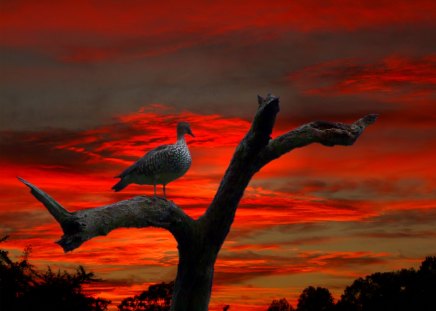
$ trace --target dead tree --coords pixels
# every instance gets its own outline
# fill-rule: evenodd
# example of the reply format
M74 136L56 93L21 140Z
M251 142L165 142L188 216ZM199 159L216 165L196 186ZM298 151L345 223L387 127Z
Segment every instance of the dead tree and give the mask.
M236 149L215 196L204 214L196 220L190 217L174 203L161 198L153 198L141 196L101 207L69 212L47 194L32 184L20 178L20 180L30 188L32 193L48 210L60 225L64 234L57 243L67 252L76 249L83 243L97 236L104 236L114 229L124 227L157 227L165 229L172 233L178 244L179 260L171 311L207 311L209 303L214 272L214 265L218 254L234 220L236 210L246 187L255 173L270 162L295 149L314 143L319 143L325 146L344 145L352 145L368 125L374 123L378 115L370 114L349 125L340 123L317 121L305 124L272 140L271 135L279 107L279 98L269 94L266 98L258 97L259 107L249 130Z

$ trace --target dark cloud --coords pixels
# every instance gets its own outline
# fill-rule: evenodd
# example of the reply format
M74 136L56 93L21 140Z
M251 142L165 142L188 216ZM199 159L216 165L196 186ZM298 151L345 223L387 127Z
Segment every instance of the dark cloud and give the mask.
M382 214L378 216L373 218L372 221L367 224L368 226L387 225L397 226L412 227L415 225L431 225L436 223L436 208L422 209L414 209L412 208L408 210L389 211Z
M40 210L34 211L30 210L24 211L18 210L10 211L0 210L0 236L9 235L13 233L14 239L25 239L30 238L35 236L36 232L35 228L41 226L46 225L52 222L52 218L51 215L41 208ZM10 204L14 204L12 201ZM47 234L48 232L44 233Z
M253 228L249 231L241 232L235 230L230 236L230 240L239 242L232 243L227 247L231 250L260 249L264 248L268 250L267 246L276 246L278 249L282 247L299 246L305 249L310 249L315 248L320 245L330 245L330 247L345 245L349 242L353 244L353 240L358 243L358 238L380 238L380 242L383 238L391 239L392 238L404 239L411 238L432 240L435 235L430 233L436 222L435 210L410 210L408 211L395 211L387 212L379 216L371 217L358 221L340 221L316 222L272 225L268 227L258 228ZM354 244L355 248L359 248L358 244Z
M42 168L46 170L56 170L63 172L95 173L109 170L117 167L121 168L135 161L147 151L161 144L174 143L176 135L176 123L182 120L189 122L197 137L189 140L193 152L196 156L198 147L200 155L204 151L200 148L222 148L236 145L243 136L249 125L246 121L234 118L225 118L218 115L201 115L185 112L179 112L161 107L120 116L104 125L85 130L54 129L39 131L6 131L0 132L0 157L1 161L24 168ZM213 178L213 174L208 174L209 178ZM220 127L220 131L215 130Z
M2 83L1 122L2 129L36 129L46 127L84 128L107 122L114 115L136 111L142 106L152 103L164 103L178 108L204 113L217 113L251 119L256 105L256 93L263 94L272 91L282 97L281 119L286 120L306 120L312 118L360 117L361 113L390 111L400 109L376 99L353 95L342 97L309 96L304 94L288 79L289 75L306 67L340 59L356 58L375 63L392 55L403 55L407 57L422 57L434 52L433 28L418 24L410 27L390 26L383 29L368 28L352 31L299 33L291 30L277 33L264 29L251 28L235 30L209 38L196 40L195 44L187 45L160 55L144 56L132 59L116 58L107 62L75 63L65 63L59 60L57 54L51 58L39 50L32 55L32 49L16 47L13 54L8 46L4 52L2 70L9 73L6 83ZM110 50L110 45L121 46L128 50L155 45L157 49L163 43L154 39L150 44L137 38L131 41L139 47L131 47L106 37L96 37L94 41L105 40L103 51Z
M259 277L277 275L293 275L305 273L310 273L315 271L320 272L338 269L349 269L353 267L377 265L385 263L389 260L388 254L375 254L367 252L334 252L334 253L315 251L316 252L302 252L297 255L288 254L286 255L270 255L253 251L229 252L225 250L220 254L216 269L216 276L215 280L216 284L230 283L233 284L244 282Z
M50 130L52 131L32 132L0 132L0 157L3 162L19 164L23 166L30 165L40 165L49 168L57 169L73 167L78 165L86 160L86 156L66 150L55 148L72 138L77 137L78 133L74 131L58 130Z
M269 184L261 181L255 183L267 188L294 194L311 194L316 196L333 200L349 200L353 201L366 200L377 201L381 202L402 200L431 199L435 199L435 194L432 190L432 183L429 179L407 178L396 179L376 178L367 179L363 178L355 179L332 177L327 177L321 180L312 179L312 177L305 175L297 177L290 177L282 183L277 181Z
M412 230L407 230L407 229L403 231L390 231L388 232L384 230L380 230L379 232L374 232L365 234L357 235L360 237L364 237L378 239L378 238L383 239L405 239L403 238L410 239L431 239L436 238L436 233L433 231L421 231L417 232Z

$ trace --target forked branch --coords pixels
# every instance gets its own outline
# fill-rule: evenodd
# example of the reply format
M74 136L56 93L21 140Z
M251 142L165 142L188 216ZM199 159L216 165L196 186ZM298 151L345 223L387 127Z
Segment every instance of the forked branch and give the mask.
M350 125L321 121L311 122L273 139L271 135L279 108L279 98L270 94L266 97L258 97L259 105L250 129L237 147L213 200L203 216L197 220L193 220L174 204L163 199L143 197L139 197L96 208L69 212L44 192L23 179L19 179L30 188L33 195L46 206L48 210L60 224L64 233L59 243L65 251L71 251L93 237L104 235L114 229L122 227L145 227L152 226L167 229L172 233L178 242L179 262L171 309L173 311L204 311L208 309L212 286L214 266L217 256L233 222L238 205L248 184L256 172L273 160L294 149L314 143L319 143L326 146L343 145L352 145L368 125L376 121L377 115L368 115Z
M352 145L362 133L367 126L375 122L377 115L373 114L368 115L350 125L323 121L317 121L306 124L294 130L288 132L272 140L271 135L279 108L279 98L271 94L264 98L258 95L259 106L249 131L237 147L235 152L218 190L211 204L202 219L210 229L209 240L220 248L231 227L237 207L246 187L255 173L271 161L296 148L305 146L315 142L326 146L345 145Z

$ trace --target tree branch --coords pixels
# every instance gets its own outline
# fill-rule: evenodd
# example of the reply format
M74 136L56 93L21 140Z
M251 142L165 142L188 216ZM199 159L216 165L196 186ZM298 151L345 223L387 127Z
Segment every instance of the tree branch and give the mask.
M293 150L293 149L303 147L312 143L319 143L325 146L331 147L336 145L351 146L363 132L365 128L375 122L378 116L377 114L370 114L351 124L352 125L323 121L316 121L303 125L296 129L290 131L270 141L263 151L259 153L258 160L256 164L256 170L260 169L268 163Z
M269 93L266 98L258 96L259 107L254 118L250 129L237 147L230 163L221 182L218 190L211 204L202 218L201 222L207 223L206 227L209 231L208 238L219 248L223 242L232 224L237 207L247 185L255 172L255 163L259 153L263 150L270 140L277 113L279 112L279 98Z
M138 228L149 227L158 227L166 229L171 232L178 242L185 239L193 229L194 221L172 202L159 198L151 198L143 196L136 197L105 206L89 209L80 210L75 212L69 212L46 193L22 178L18 177L18 179L31 189L31 193L43 204L60 225L64 233L60 240L56 242L63 248L65 252L72 251L88 240L94 237L107 235L112 230L123 227L127 228L132 227Z

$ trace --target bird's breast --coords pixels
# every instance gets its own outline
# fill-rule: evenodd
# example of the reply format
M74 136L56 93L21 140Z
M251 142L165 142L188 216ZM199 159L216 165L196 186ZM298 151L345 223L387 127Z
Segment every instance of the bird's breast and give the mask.
M158 184L159 183L166 184L184 175L190 167L192 162L190 154L188 148L184 148L183 146L176 146L163 154L162 154L160 158L156 159L155 163L153 166L154 170L153 174Z

